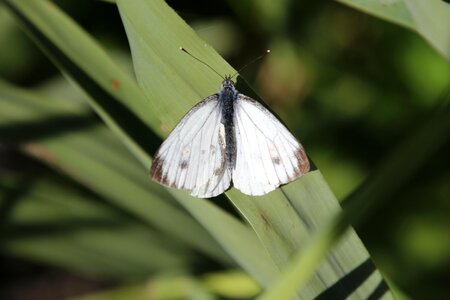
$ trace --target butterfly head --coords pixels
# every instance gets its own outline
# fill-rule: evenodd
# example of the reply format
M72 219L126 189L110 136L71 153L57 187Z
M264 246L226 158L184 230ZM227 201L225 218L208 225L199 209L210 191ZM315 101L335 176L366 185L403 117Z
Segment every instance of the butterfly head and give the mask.
M236 91L233 80L232 80L230 75L227 75L222 82L221 89L221 91L229 91L236 92Z

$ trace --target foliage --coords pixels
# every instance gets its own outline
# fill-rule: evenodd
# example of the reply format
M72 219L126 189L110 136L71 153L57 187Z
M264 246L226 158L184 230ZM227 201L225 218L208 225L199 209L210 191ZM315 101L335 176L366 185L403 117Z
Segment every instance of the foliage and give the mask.
M404 292L411 296L442 296L447 288L436 283L427 289L427 276L413 277L422 272L435 276L450 262L444 222L448 222L448 205L442 200L449 196L445 170L450 115L446 90L450 81L449 64L414 35L335 4L306 4L302 2L234 1L219 4L230 11L212 18L187 18L194 31L162 0L85 4L107 10L118 19L116 4L130 45L135 78L129 72L132 63L124 47L105 38L115 33L98 34L96 39L50 1L5 0L0 14L5 16L0 38L23 50L27 42L11 23L11 15L65 77L43 78L44 71L18 61L43 61L43 57L29 58L31 51L6 51L0 58L0 72L12 81L28 80L40 88L24 88L0 81L0 136L3 146L0 172L2 252L62 268L101 280L114 280L124 286L106 293L94 294L85 299L141 298L162 299L176 298L211 299L218 297L251 297L260 292L253 280L263 289L261 299L333 297L350 295L354 299L391 295L358 236L349 224L355 225L397 297ZM319 168L264 197L248 197L233 189L222 196L209 200L190 198L185 192L164 188L147 180L153 152L184 113L200 99L215 92L221 80L202 65L178 50L181 45L224 75L235 71L213 48L217 49L240 66L264 44L273 50L257 71L255 65L246 70L263 98L298 135ZM339 1L401 25L422 35L445 59L449 59L450 5L438 0L424 6L421 1ZM254 35L258 43L238 57L239 44L250 46L244 35ZM347 195L342 209L321 173L323 170L340 199ZM240 76L237 88L261 100ZM407 266L412 274L402 278L406 264L419 257L422 266ZM422 197L430 198L427 215L419 210ZM408 237L400 238L407 224L417 227ZM207 266L221 272L218 277L202 269ZM416 183L423 171L428 170L425 182ZM146 296L147 279L154 291ZM225 272L236 267L245 273ZM18 66L23 72L11 71L10 66ZM247 30L240 34L236 23ZM413 254L398 260L405 251ZM24 163L9 163L11 157ZM403 207L412 198L412 208ZM92 15L85 20L97 24ZM66 3L68 12L77 10ZM443 164L437 163L437 157L444 157ZM367 23L362 29L354 25ZM424 69L429 75L420 77ZM295 17L301 11L304 18Z

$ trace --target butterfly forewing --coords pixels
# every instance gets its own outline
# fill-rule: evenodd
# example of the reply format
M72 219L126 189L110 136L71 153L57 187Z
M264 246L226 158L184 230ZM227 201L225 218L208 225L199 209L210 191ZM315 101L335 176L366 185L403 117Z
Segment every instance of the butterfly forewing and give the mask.
M239 94L234 105L234 123L236 138L236 158L232 176L234 186L244 193L251 195L263 195L273 190L281 185L289 182L306 173L309 169L309 162L302 146L283 124L276 119L269 111L256 101L244 95Z
M221 118L221 112L219 100L217 94L206 98L191 109L173 130L155 155L150 173L153 180L157 181L167 186L186 189L190 191L192 196L203 197L212 197L222 193L229 187L231 179L230 170L226 167L225 148L225 134Z

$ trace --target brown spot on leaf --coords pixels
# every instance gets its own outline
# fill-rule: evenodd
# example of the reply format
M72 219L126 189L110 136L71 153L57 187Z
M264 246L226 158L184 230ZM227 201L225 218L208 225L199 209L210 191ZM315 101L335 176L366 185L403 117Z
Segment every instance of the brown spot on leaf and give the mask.
M56 6L51 2L49 2L51 1L47 2L47 6L49 9L56 10Z
M61 164L60 163L57 156L44 147L38 144L34 143L27 143L23 145L23 150L29 154L35 157L48 163L62 171L70 175L70 177L80 180L79 175L70 168L68 166Z
M170 130L165 124L161 123L160 124L160 128L163 132L167 132L166 133L170 131Z
M32 143L28 143L24 145L24 150L33 156L52 164L56 164L57 160L55 156L45 148L38 144Z
M110 82L112 88L115 89L121 88L120 87L120 82L118 80L114 79Z
M264 213L260 213L260 216L263 222L264 228L267 229L272 226L271 225L271 224L269 220L265 215Z

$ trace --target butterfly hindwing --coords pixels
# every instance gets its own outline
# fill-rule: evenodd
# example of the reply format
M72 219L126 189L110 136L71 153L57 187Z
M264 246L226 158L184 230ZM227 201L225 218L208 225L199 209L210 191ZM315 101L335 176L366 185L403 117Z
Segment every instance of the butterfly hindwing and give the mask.
M226 164L225 149L225 133L224 126L221 122L221 112L219 98L217 93L203 100L191 109L176 126L155 155L150 174L152 179L170 187L180 188L189 190L192 196L204 198L215 196L222 193L230 186L231 174Z
M234 186L242 192L251 195L263 195L273 190L281 185L289 182L306 173L309 169L309 162L302 146L296 139L277 118L259 103L253 99L244 95L238 94L234 107L234 122L236 138L236 158L232 176Z

